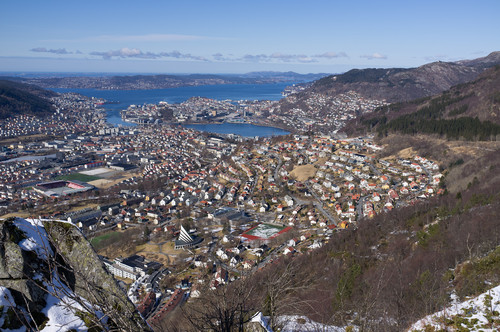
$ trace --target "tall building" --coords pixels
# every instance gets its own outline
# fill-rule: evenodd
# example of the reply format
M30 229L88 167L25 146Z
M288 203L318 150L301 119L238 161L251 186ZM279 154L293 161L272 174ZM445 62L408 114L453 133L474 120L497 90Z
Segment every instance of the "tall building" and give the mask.
M203 238L192 235L189 234L181 224L181 228L179 236L177 240L175 240L175 249L181 249L194 247L203 241Z

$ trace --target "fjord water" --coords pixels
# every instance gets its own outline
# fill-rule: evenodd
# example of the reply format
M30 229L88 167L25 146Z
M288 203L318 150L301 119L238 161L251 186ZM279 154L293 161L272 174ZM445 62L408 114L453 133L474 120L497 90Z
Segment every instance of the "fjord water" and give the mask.
M164 89L134 90L108 90L86 89L52 89L57 92L75 92L90 97L102 98L115 103L103 105L107 112L107 121L113 125L132 126L135 124L122 121L120 111L126 109L130 105L156 104L161 101L165 101L171 104L184 102L192 97L205 97L218 100L278 100L282 98L281 92L292 83L275 83L273 84L237 84L215 85L184 87ZM202 131L212 132L222 134L236 134L245 137L284 135L290 133L277 128L244 124L225 123L223 124L202 124L186 125L186 127Z
M118 102L113 104L107 104L102 106L107 110L107 120L110 124L129 126L133 124L122 121L120 114L121 110L125 109L130 105L156 104L161 101L165 101L171 104L184 102L192 97L205 97L218 100L278 100L282 98L281 92L288 86L294 83L275 83L273 84L236 84L214 85L184 87L164 89L134 90L108 90L86 89L51 89L57 92L75 92L90 97L103 98L110 102ZM231 126L234 130L238 127ZM239 132L233 132L235 135Z
M289 132L279 128L263 126L259 126L251 124L241 123L224 123L222 124L188 124L183 126L187 128L191 128L196 130L220 134L235 134L239 135L243 137L265 137L285 135L289 134Z

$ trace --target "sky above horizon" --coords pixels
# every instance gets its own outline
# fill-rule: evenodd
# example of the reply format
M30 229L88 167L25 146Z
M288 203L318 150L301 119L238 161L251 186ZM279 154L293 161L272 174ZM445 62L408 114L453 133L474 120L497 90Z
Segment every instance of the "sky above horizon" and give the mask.
M452 61L482 57L500 49L500 19L500 0L476 1L375 1L371 0L333 1L258 0L248 1L133 1L123 0L51 1L3 1L0 12L0 72L84 72L147 73L244 73L254 71L294 71L300 73L341 73L353 68L414 67L434 61Z

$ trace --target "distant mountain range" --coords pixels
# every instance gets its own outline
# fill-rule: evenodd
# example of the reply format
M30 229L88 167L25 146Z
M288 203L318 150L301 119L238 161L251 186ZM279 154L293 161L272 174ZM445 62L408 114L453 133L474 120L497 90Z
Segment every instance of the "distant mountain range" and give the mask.
M173 87L225 84L259 84L289 82L306 82L316 80L328 74L300 74L292 72L253 72L240 75L194 74L186 75L142 75L120 76L97 76L93 77L85 76L79 76L69 77L65 76L57 77L9 77L8 79L26 83L34 84L44 88L82 88L105 89L128 90L175 88Z
M331 75L317 80L310 88L305 90L305 94L312 92L328 95L334 95L354 91L370 99L386 100L390 102L396 102L412 100L418 98L434 95L446 90L455 85L471 81L487 68L500 64L500 52L494 52L485 57L472 60L465 60L454 62L433 62L416 68L364 69L354 69L340 75Z
M246 74L240 75L242 77L260 79L269 79L282 80L285 82L290 82L294 81L295 82L314 81L326 76L331 75L326 73L320 73L298 74L291 71L286 72L264 71L259 72L251 72Z
M41 116L47 115L54 112L54 108L47 98L57 95L56 93L32 85L16 82L4 80L0 80L0 119L4 119L14 115L27 114Z

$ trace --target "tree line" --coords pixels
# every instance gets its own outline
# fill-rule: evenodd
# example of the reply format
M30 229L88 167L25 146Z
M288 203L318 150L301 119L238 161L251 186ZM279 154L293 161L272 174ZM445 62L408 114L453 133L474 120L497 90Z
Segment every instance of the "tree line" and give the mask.
M474 92L466 95L453 96L449 91L441 96L430 101L428 105L421 108L417 111L409 114L405 114L390 120L386 115L382 115L371 118L361 120L361 123L369 130L375 128L380 137L386 136L390 131L413 135L421 133L430 134L435 134L451 139L480 140L496 140L496 136L500 134L500 125L494 123L490 121L482 121L475 117L464 116L455 118L447 119L444 118L448 107L458 103L469 97L473 96ZM448 116L458 116L464 113L468 110L468 104L463 104L448 111ZM402 104L391 105L391 110L396 112L401 109Z

